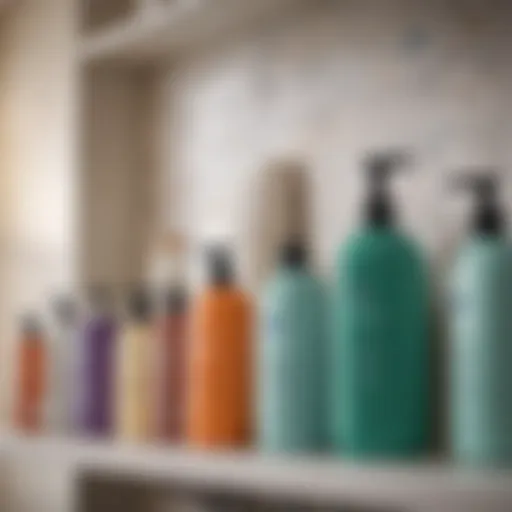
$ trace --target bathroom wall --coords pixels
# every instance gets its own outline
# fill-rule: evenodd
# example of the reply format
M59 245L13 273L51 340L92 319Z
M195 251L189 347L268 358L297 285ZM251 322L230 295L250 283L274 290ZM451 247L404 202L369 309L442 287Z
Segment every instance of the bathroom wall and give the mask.
M185 56L168 72L174 137L171 141L172 171L181 196L168 211L169 223L184 227L196 244L213 233L234 235L241 254L245 278L251 280L259 243L254 237L254 216L258 201L268 207L254 192L270 159L298 158L310 166L312 181L315 263L328 273L336 246L357 220L359 199L363 182L359 162L365 149L392 146L410 148L417 157L411 173L397 180L397 193L407 228L414 229L427 248L437 252L460 230L461 214L468 205L449 192L448 181L453 172L469 164L510 165L509 137L512 119L509 103L512 66L509 61L511 12L507 2L379 0L322 0L297 3L289 14L274 22Z
M49 293L67 289L72 287L76 246L75 229L77 202L75 196L75 112L77 108L73 57L74 51L74 2L67 0L19 0L6 9L0 20L0 283L0 389L9 399L12 382L12 344L19 315L28 308L47 310ZM1 399L3 408L10 408L10 400Z

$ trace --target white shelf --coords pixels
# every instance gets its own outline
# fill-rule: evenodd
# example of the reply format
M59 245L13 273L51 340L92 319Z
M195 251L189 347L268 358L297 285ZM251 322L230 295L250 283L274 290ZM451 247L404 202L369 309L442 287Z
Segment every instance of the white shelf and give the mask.
M81 58L87 61L98 61L109 59L144 61L159 59L180 51L230 31L236 31L257 21L266 19L297 0L259 0L255 1L235 0L184 0L158 11L136 12L129 18L118 21L105 28L83 37L79 46Z
M150 482L184 484L202 489L239 493L256 493L270 497L292 499L307 503L387 507L409 510L512 510L512 471L475 471L463 470L436 463L362 465L331 458L277 458L246 452L201 453L178 447L121 445L103 442L5 436L0 445L1 455L13 458L34 457L41 461L48 460L48 467L52 467L60 461L78 472L132 478Z

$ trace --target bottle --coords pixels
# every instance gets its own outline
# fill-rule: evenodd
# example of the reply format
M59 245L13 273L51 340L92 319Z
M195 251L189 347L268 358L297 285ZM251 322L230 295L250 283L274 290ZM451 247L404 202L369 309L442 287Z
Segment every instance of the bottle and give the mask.
M79 323L79 314L75 303L70 297L60 296L52 303L52 320L49 338L49 366L47 416L47 423L53 431L60 433L69 433L73 430L74 420L74 406L77 394L76 385L76 376L78 349Z
M187 300L185 292L181 286L175 285L168 290L165 299L164 312L157 325L157 349L158 355L157 359L158 369L156 394L157 398L156 411L156 434L160 439L176 441L183 439L185 423L185 400L186 396L185 377L187 362L188 338L188 329Z
M151 433L151 407L152 397L150 376L153 370L152 352L154 348L153 328L151 322L151 307L149 298L143 290L136 290L129 296L128 311L128 318L121 332L118 347L116 404L118 413L117 422L117 434L119 438L129 441L140 441L147 440Z
M451 380L452 442L455 458L462 463L480 465L499 465L512 463L512 374L510 370L512 359L512 269L511 248L507 237L503 210L497 200L496 177L479 173L467 177L460 183L461 187L474 192L477 202L469 236L460 251L453 274L453 303L451 309Z
M426 449L429 435L428 392L428 315L427 278L420 252L413 242L396 227L390 196L386 186L389 175L407 162L406 154L389 152L371 155L366 163L369 192L366 200L364 226L351 236L341 250L338 257L335 308L335 335L333 347L332 434L335 447L356 458L399 458L416 455Z
M81 351L81 367L79 371L80 386L79 415L81 429L84 433L94 436L109 436L112 432L113 427L114 387L114 374L113 369L117 331L117 327L110 296L107 288L98 287L91 290L89 301L90 305L90 313L84 327Z
M197 299L191 319L192 327L188 379L187 428L187 440L191 445L204 448L238 447L247 444L250 439L251 387L251 342L252 314L250 302L246 295L236 284L231 260L229 254L224 248L217 247L210 250L208 254L209 272L209 284Z
M258 378L259 394L258 418L260 447L265 451L283 452L319 451L326 446L327 429L326 418L326 324L324 291L321 282L309 271L304 244L297 242L288 242L282 250L279 266L265 291L262 308L262 323Z
M32 315L28 315L22 319L21 338L18 347L18 380L16 414L15 422L17 427L24 431L34 433L43 429L43 411L46 382L46 357L44 336L38 318Z

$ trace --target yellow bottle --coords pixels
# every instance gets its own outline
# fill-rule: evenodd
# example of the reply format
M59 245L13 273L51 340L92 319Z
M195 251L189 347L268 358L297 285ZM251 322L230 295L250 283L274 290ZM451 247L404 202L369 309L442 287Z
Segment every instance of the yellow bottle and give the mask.
M121 334L118 347L117 370L117 390L116 394L117 410L117 435L122 440L134 442L147 440L151 435L151 382L150 378L152 362L151 357L153 345L150 304L147 296L142 291L136 291L129 299L129 318Z

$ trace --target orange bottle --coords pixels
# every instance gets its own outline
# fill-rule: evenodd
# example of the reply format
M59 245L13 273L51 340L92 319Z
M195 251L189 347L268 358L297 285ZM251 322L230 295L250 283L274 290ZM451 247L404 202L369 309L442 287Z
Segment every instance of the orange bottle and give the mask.
M45 357L45 350L43 336L38 320L31 316L23 319L22 334L18 350L18 383L16 409L16 426L22 430L33 432L39 431L42 427L46 364Z
M213 249L209 255L209 286L198 299L192 314L192 335L190 350L188 379L187 438L191 445L204 448L236 447L245 445L250 441L251 407L251 335L252 313L248 298L234 283L232 267L228 253L222 249Z

